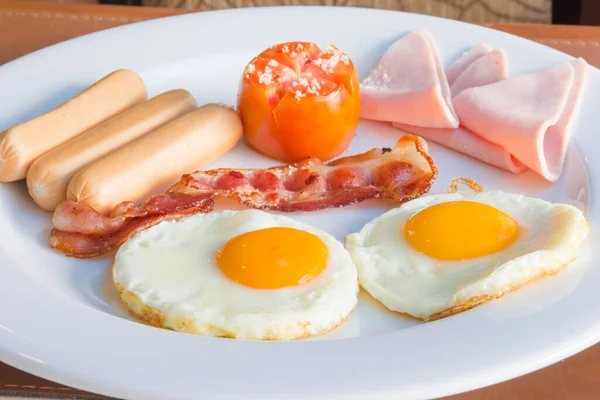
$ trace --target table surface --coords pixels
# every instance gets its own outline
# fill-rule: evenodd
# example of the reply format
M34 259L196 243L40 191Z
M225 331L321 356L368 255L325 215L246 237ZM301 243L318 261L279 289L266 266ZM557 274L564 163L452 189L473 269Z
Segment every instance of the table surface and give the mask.
M0 65L26 54L52 44L88 33L129 23L189 12L193 10L122 6L115 6L6 0L0 0ZM600 398L600 344L565 360L543 369L515 379L471 392L445 398L445 400L527 400L542 399L546 400L561 399L595 400ZM600 27L509 24L488 24L493 28L528 38L575 56L583 57L592 65L600 68ZM25 373L0 363L0 398L5 399L13 397L99 399L103 397L62 386Z

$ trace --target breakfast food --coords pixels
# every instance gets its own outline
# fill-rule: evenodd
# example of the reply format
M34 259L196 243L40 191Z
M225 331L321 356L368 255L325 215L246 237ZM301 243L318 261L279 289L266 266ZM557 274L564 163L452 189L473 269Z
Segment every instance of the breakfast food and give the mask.
M474 134L503 147L522 163L549 181L554 182L560 177L570 137L570 132L574 118L579 105L587 71L587 63L580 58L570 62L565 62L538 72L514 77L489 85L466 89L452 100L462 125Z
M342 324L357 305L358 286L356 269L342 244L326 232L284 216L275 216L259 210L228 211L198 214L179 221L165 221L137 234L121 246L116 255L113 267L113 281L121 297L133 315L154 326L195 334L243 339L278 340L291 340L328 332Z
M345 244L357 268L360 285L389 309L428 321L458 313L503 295L543 276L555 274L577 257L578 251L588 232L588 225L581 211L570 205L553 203L520 195L496 191L469 194L451 193L425 196L388 211L369 223L359 232L348 235Z
M96 161L76 174L68 185L67 192L67 199L89 206L102 214L108 214L119 204L124 201L136 202L162 189L171 182L186 172L210 164L230 151L242 136L242 126L238 114L228 107L216 104L207 104L181 116L153 131L129 143Z
M417 127L413 126L393 123L393 126L401 130L406 133L418 135L425 139L439 144L445 147L467 155L477 159L495 167L503 169L516 174L526 171L527 167L519 161L507 150L501 146L486 140L462 127L454 129L428 128Z
M27 186L30 194L36 203L45 210L53 211L60 202L66 199L67 187L70 181L77 172L91 163L119 148L125 144L159 127L196 107L196 103L192 95L184 90L172 90L159 95L151 99L134 106L67 142L50 151L33 162L27 173Z
M169 189L168 193L174 194L215 196L219 195L234 198L249 207L267 210L290 211L313 211L326 208L345 206L372 198L383 198L401 202L421 196L429 190L437 175L437 169L433 160L427 153L426 143L420 138L409 134L399 139L394 148L373 149L367 152L334 160L326 164L316 158L310 158L290 165L262 170L251 169L241 170L222 169L207 171L199 171L183 177L180 182Z
M534 74L508 79L506 53L481 43L460 56L445 74L433 37L417 29L392 45L362 83L361 97L355 67L349 56L333 46L324 50L309 42L285 42L263 51L246 65L239 85L237 110L214 103L198 108L192 96L183 90L172 91L124 109L38 156L27 172L27 184L32 197L42 208L54 211L49 246L69 257L90 258L117 250L111 278L131 314L150 325L195 334L243 339L291 340L326 333L341 325L356 307L359 284L388 309L428 321L453 315L513 291L542 276L556 274L574 259L589 230L584 215L574 207L502 192L469 194L455 193L427 195L437 177L437 166L429 154L425 138L515 174L531 168L553 181L559 175L585 76L585 61L577 60ZM350 205L370 199L392 199L398 207L377 217L341 244L324 231L270 211L302 213ZM393 148L376 148L364 153L328 161L344 151L353 137L360 117L388 122L405 132ZM252 149L286 163L268 168L203 168L231 150L244 134ZM219 198L231 199L248 208L242 211L214 211ZM159 195L173 179L180 180Z
M452 105L450 91L445 73L439 58L437 47L432 37L424 31L416 30L401 38L390 47L365 79L361 83L361 117L365 119L393 122L425 127L444 128L456 128L459 124Z
M218 196L233 198L252 208L285 211L310 211L331 207L341 207L371 198L384 198L402 202L418 197L428 192L437 175L437 169L432 159L427 155L425 142L418 137L407 135L399 139L395 148L374 149L366 153L338 159L326 164L314 158L295 164L267 169L255 169L241 170L219 169L186 175L166 193L153 196L138 209L132 202L124 202L114 209L110 216L104 216L89 207L69 201L61 203L53 215L54 228L49 241L50 246L69 256L84 258L93 257L112 250L139 231L166 219L175 219L198 212L211 212L213 204L212 198Z
M449 85L452 85L467 67L480 58L486 54L487 54L493 49L485 43L479 43L473 47L469 50L461 54L459 58L448 67L446 71L446 75Z
M465 67L454 81L449 80L451 95L452 97L469 88L487 85L503 80L507 78L507 62L505 52L501 49L497 48L489 51L479 57L466 65L460 59L456 61ZM469 53L468 54L462 57L468 57Z
M359 120L360 102L358 77L351 59L339 49L332 47L322 50L315 43L301 42L291 42L276 45L262 52L248 63L243 74L238 95L238 110L243 122L246 141L256 150L279 161L294 162L309 157L316 157L324 161L339 155L350 144Z
M214 199L205 197L161 194L153 196L138 208L132 202L125 202L117 207L111 216L103 216L91 208L68 200L61 203L54 212L52 220L54 228L49 239L49 246L70 257L83 258L89 258L101 255L115 249L138 232L155 225L165 220L177 220L192 214L212 212L214 205Z
M482 43L461 55L448 69L446 77L443 72L433 40L426 32L416 30L396 42L384 55L378 64L363 82L361 90L363 108L361 114L365 118L392 122L393 126L407 133L415 134L454 150L471 156L494 166L516 173L523 172L527 168L501 145L478 136L459 125L451 98L469 88L491 84L506 79L507 73L506 53L500 49L493 49Z
M17 125L0 133L0 182L11 182L25 178L28 169L32 162L40 156L102 122L128 108L147 99L147 91L143 80L134 72L127 70L117 70L92 85L74 97L50 111L35 118Z
M582 59L566 62L535 73L518 76L479 86L465 87L480 81L475 70L478 63L492 63L494 51L490 50L465 67L455 80L454 85L463 77L466 85L452 100L461 124L457 129L441 129L429 127L419 127L393 122L393 126L405 132L414 134L508 171L518 173L530 168L549 181L554 182L560 177L570 138L570 132L581 98L587 72L587 63ZM471 58L468 52L463 58ZM473 72L471 77L465 75Z

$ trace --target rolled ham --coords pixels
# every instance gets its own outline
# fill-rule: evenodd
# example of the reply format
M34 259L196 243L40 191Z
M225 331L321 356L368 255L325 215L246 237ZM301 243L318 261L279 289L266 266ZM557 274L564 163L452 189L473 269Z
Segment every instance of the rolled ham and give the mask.
M425 127L446 128L458 128L458 120L452 105L450 90L445 73L440 61L437 48L433 39L429 34L421 30L416 30L401 38L391 46L361 84L361 118L373 120L393 122Z
M462 71L450 85L450 89L452 97L467 89L474 87L482 86L498 82L507 78L507 66L506 53L501 49L493 49L475 60L464 68Z
M453 129L427 128L413 126L394 123L393 126L401 130L405 133L411 133L471 157L493 166L506 170L513 173L522 173L527 167L517 160L511 153L501 146L484 139L462 127Z
M488 141L503 147L518 160L551 182L555 182L560 176L564 162L569 141L572 124L580 104L582 89L586 80L587 63L580 58L573 61L560 64L535 73L513 77L496 83L464 90L453 99L453 103L462 125L474 134Z

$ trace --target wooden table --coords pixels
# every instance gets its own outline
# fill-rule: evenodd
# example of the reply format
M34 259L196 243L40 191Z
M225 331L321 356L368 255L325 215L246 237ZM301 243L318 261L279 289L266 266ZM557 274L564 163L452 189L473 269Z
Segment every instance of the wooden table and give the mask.
M52 44L91 32L138 21L190 12L192 10L175 10L140 7L110 6L4 0L0 0L0 64ZM519 378L472 392L449 397L444 400L552 400L556 399L591 400L600 399L600 345L591 348L568 359L541 370ZM590 64L600 67L600 27L520 25L508 24L504 25L490 25L490 27L528 38L576 56L584 57ZM97 399L101 397L40 379L0 363L0 396L26 396L32 398L74 398Z

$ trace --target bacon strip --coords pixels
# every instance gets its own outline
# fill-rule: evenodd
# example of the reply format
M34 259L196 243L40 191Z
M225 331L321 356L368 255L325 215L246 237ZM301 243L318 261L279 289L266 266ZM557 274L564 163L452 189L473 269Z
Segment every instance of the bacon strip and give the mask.
M111 216L103 216L88 207L66 201L57 208L53 217L54 230L50 239L50 246L68 255L83 258L95 256L114 249L139 231L167 219L175 219L195 213L212 211L214 203L212 199L217 196L232 198L251 208L289 212L296 211L313 211L326 208L346 206L372 198L384 198L402 202L410 200L427 193L437 177L437 169L433 160L427 153L427 143L418 136L406 135L399 139L394 148L373 149L365 153L338 159L326 164L315 158L310 158L293 164L265 169L218 169L187 174L164 194L153 196L138 209L128 201L116 207Z
M203 196L188 196L161 194L152 197L137 209L132 202L125 202L117 206L111 217L103 216L91 208L71 201L65 201L60 204L55 211L52 219L54 226L49 241L51 247L69 256L80 258L88 258L97 256L115 249L138 232L165 220L172 220L200 212L206 213L212 211L214 207L214 199Z
M426 144L421 138L407 134L398 141L395 148L374 149L362 154L342 158L326 164L315 158L310 158L290 165L265 169L244 169L240 170L224 169L197 172L183 176L180 182L170 188L167 193L191 195L219 195L235 199L245 205L252 208L290 212L295 211L312 211L328 208L345 206L373 198L385 198L403 202L417 197L427 192L437 176L437 170L433 161L427 154Z

